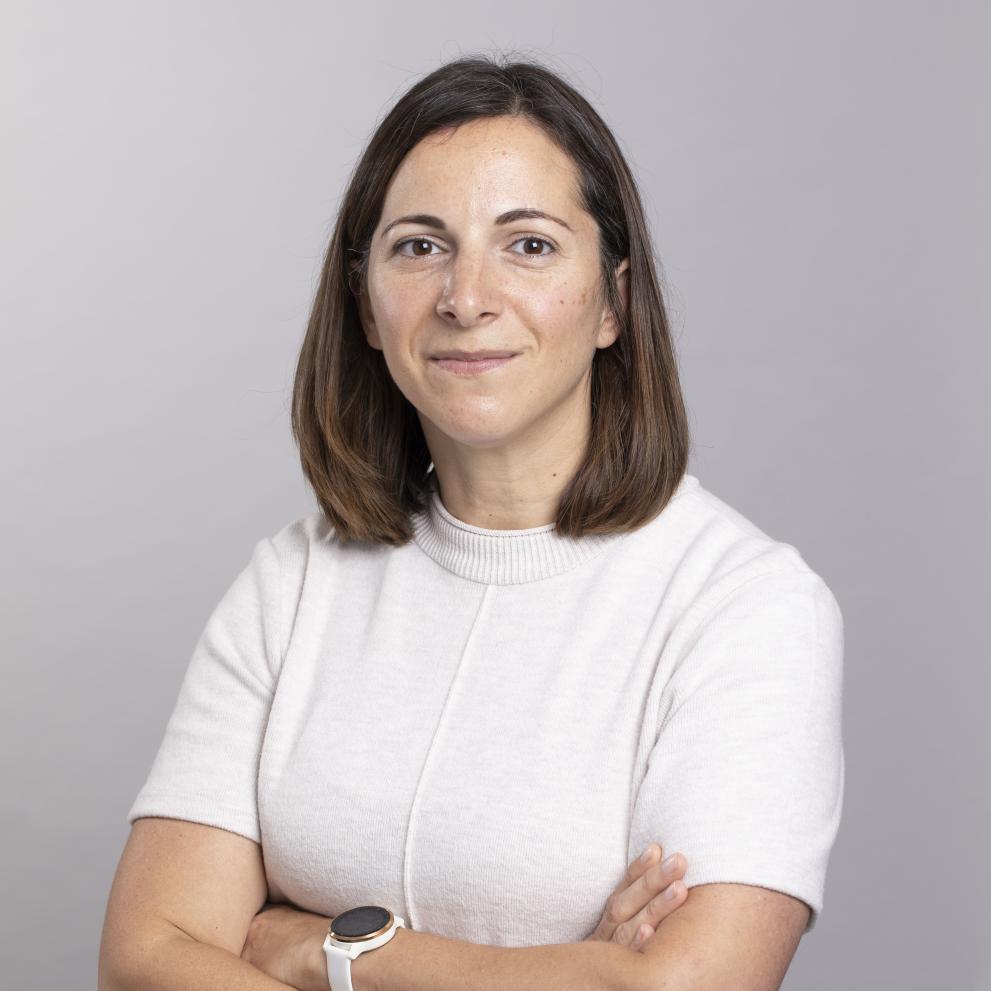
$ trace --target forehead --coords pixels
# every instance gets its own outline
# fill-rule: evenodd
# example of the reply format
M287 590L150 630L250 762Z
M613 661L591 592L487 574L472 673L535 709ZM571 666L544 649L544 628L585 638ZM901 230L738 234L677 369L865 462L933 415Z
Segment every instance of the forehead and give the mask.
M530 206L578 218L579 210L576 198L578 173L569 157L537 126L528 121L515 118L500 117L479 119L425 136L404 158L390 182L384 202L383 218L388 222L388 213L427 210L439 213L444 209L484 213L490 219L503 210L521 206Z

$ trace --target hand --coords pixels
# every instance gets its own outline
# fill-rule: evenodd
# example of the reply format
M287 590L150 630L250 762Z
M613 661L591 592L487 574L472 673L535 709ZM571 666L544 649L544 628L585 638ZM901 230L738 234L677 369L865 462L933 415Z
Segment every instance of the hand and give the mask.
M329 922L327 918L282 904L264 906L251 922L241 957L271 977L301 991L320 991L327 987L325 965L315 966L315 947L321 947ZM319 956L321 965L324 959L321 948Z
M638 858L629 867L624 877L608 898L603 915L594 931L586 940L614 941L638 951L654 933L657 925L683 903L687 889L681 881L687 866L684 856L677 853L674 867L668 872L664 872L660 860L664 850L656 844L649 844L648 849L650 856L645 864Z

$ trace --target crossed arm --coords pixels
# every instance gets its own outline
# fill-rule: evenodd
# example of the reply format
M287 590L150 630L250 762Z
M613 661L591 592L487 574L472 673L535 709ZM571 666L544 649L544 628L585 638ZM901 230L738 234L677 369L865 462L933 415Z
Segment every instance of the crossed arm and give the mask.
M357 958L352 965L352 981L356 991L616 991L778 991L807 922L809 909L803 902L779 892L742 884L703 884L689 890L686 902L661 922L640 953L618 943L597 941L513 948L477 944L401 928L387 945ZM282 908L299 919L300 967L291 984L303 991L329 991L321 945L330 919ZM264 943L264 913L257 917L259 943ZM284 938L286 931L284 919L273 927Z
M400 927L388 943L374 951L360 955L350 966L354 991L539 991L629 991L642 986L635 979L644 958L639 953L617 943L594 941L523 947L483 945ZM260 914L259 922L269 915L277 916L271 926L273 938L283 941L297 924L298 955L295 972L286 975L289 985L303 991L329 991L325 958L321 947L330 919L281 907ZM257 932L249 935L245 956L254 961L256 952L267 958L256 961L265 972L282 969L278 948L251 947L253 939L264 945L267 938L264 921Z
M809 908L802 902L779 892L747 885L705 884L691 888L683 905L662 921L640 952L616 943L595 941L515 948L481 945L402 928L387 945L359 957L351 967L356 991L661 991L777 991L807 923ZM113 881L100 949L99 991L241 991L328 991L320 947L329 919L299 912L302 951L289 970L295 985L264 972L241 956L268 893L260 846L245 837L217 828L181 820L148 819L135 822Z

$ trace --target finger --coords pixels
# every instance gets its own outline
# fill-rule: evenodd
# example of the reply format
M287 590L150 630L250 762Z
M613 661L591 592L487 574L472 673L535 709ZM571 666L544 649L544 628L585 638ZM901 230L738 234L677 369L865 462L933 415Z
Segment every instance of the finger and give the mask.
M623 877L607 899L605 910L596 931L599 939L611 940L616 927L627 920L646 903L647 899L635 904L631 900L628 893L652 868L663 854L663 849L659 844L651 843L645 849L644 853L629 865Z
M655 843L651 843L645 849L644 853L630 864L623 878L615 888L613 893L618 895L641 877L659 861L659 857L663 856L663 847Z
M611 920L617 927L624 927L628 938L624 942L632 941L638 921L653 925L657 920L640 914L653 900L674 882L683 878L687 865L685 858L677 852L660 864L648 869L637 879L623 891L612 897L610 906Z
M603 914L589 939L620 942L623 946L631 943L636 931L636 926L630 924L630 920L646 906L654 896L675 878L683 876L686 866L685 857L677 853L661 864L655 863L663 852L659 844L650 844L647 851L653 855L646 863L634 861L629 867L623 879L607 899Z
M633 950L638 950L649 937L654 934L654 930L650 926L643 924L638 927L637 932L631 947Z
M636 916L629 924L632 932L639 933L646 925L652 934L658 925L684 903L687 889L682 880L675 880L649 902ZM616 930L618 935L623 926Z

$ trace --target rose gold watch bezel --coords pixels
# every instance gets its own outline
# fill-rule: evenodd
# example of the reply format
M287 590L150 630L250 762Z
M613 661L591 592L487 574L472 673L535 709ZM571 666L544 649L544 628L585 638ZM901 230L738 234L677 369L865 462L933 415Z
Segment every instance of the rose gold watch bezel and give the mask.
M354 937L342 936L335 933L333 929L333 919L328 928L328 936L337 942L354 944L371 940L385 934L395 924L395 915L391 910L385 909L389 914L388 921L378 930L372 933Z

